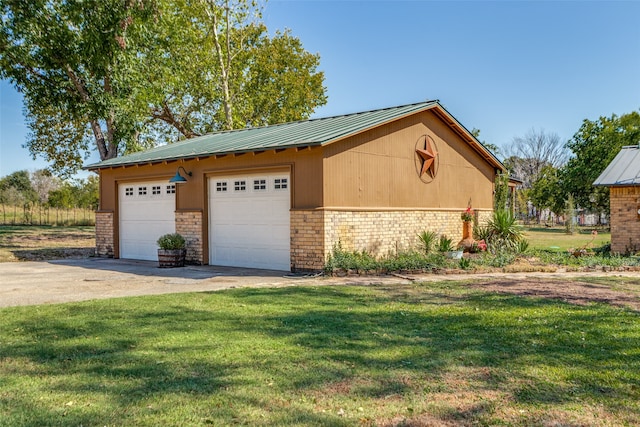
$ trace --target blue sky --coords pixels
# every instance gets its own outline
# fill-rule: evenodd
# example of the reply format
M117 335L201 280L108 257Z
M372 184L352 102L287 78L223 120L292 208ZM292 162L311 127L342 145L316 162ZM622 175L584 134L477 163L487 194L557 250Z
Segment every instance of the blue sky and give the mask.
M570 139L585 119L595 120L601 116L619 115L640 109L640 2L588 1L467 1L269 1L262 17L270 31L287 28L302 41L306 50L320 54L328 96L328 104L316 110L315 118L437 99L468 129L481 129L481 140L506 148L515 136L523 136L531 127L559 134L563 141ZM33 160L23 147L27 131L22 114L21 97L4 80L0 85L0 177L21 169L33 170L47 166L42 160Z

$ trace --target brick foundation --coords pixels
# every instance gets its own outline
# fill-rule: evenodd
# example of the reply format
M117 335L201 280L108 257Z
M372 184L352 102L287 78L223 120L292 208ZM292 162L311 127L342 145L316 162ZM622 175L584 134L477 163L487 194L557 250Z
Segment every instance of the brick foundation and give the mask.
M292 271L317 271L323 269L325 261L324 230L324 211L318 210L300 211L302 210L292 210L290 216L290 251Z
M96 233L96 255L100 257L105 257L114 258L114 215L112 211L96 211L95 215L96 217L96 223L95 227Z
M640 186L633 187L610 187L610 203L611 213L610 217L611 231L611 251L614 253L624 254L633 253L640 251L640 215L638 215L638 209L640 209Z
M456 243L462 239L462 231L461 210L393 210L365 211L339 210L293 210L291 214L291 262L293 270L319 270L323 268L328 256L336 244L340 243L343 249L350 251L366 251L376 257L380 257L418 247L418 234L426 230L435 232L440 235L446 235ZM481 211L479 215L479 222L484 222L491 216L491 211Z
M180 234L185 238L187 250L186 257L186 263L200 265L204 264L203 255L203 243L202 239L203 231L202 217L203 217L202 211L177 211L175 214L175 224L176 232Z

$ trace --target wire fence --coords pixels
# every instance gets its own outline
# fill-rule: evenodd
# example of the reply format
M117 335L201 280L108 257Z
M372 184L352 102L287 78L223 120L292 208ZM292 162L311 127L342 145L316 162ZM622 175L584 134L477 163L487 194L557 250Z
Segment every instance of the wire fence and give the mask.
M91 226L95 225L95 210L86 208L72 208L68 209L58 208L52 208L45 205L23 205L25 206L0 204L0 225L43 225L66 226Z

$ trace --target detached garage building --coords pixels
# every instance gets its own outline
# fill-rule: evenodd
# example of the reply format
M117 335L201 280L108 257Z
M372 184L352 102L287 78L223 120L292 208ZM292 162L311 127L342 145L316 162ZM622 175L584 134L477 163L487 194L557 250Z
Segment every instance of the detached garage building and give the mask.
M339 241L344 249L365 250L379 256L413 247L420 231L431 230L459 240L462 233L460 214L470 203L481 216L492 212L494 177L505 167L436 100L415 104L327 118L215 133L101 162L87 167L100 175L100 208L96 216L97 252L100 256L156 260L155 242L160 235L176 231L187 239L187 259L190 263L292 270L319 270L324 266L327 256ZM175 185L168 182L178 172L187 180Z

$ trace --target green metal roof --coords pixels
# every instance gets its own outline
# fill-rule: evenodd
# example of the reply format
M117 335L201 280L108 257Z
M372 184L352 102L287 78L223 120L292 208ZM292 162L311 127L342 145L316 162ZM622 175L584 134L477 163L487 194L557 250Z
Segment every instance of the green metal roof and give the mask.
M339 116L300 121L254 128L217 132L146 150L88 165L84 168L91 170L130 165L152 163L170 160L197 158L219 155L251 152L298 147L325 145L411 114L438 106L446 112L437 100L413 104Z

